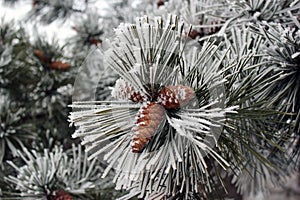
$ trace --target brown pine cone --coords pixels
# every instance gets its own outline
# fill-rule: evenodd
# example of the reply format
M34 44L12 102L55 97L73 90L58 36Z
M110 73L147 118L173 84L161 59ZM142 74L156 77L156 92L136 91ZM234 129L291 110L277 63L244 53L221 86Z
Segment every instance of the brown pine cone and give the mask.
M98 39L90 38L88 41L89 44L92 45L96 45L96 46L101 44L102 42L102 40Z
M132 143L131 147L133 153L137 153L141 151L147 144L151 139L156 132L165 117L165 112L164 108L160 105L156 103L152 102L148 103L147 104L147 105L142 107L137 116L136 126L132 129L133 133Z
M70 194L63 190L60 190L53 192L50 197L50 200L73 200L73 198Z
M158 7L165 5L164 4L164 0L157 0L156 3Z
M64 63L60 61L54 61L48 64L48 65L51 69L64 70L68 69L70 68L70 64L68 63Z
M38 60L48 63L50 62L50 59L47 57L45 55L42 51L38 50L34 50L34 55L40 59Z
M166 109L178 109L182 106L184 106L188 104L191 99L195 96L193 89L187 86L179 85L175 86L167 86L165 87L159 92L158 97L158 102L162 104Z
M114 90L112 92L112 96L120 100L130 100L134 102L142 102L146 101L146 97L143 95L138 91L128 82L122 79L118 79L116 82Z
M201 34L196 30L194 29L190 32L189 32L188 36L193 39L197 39L195 38Z

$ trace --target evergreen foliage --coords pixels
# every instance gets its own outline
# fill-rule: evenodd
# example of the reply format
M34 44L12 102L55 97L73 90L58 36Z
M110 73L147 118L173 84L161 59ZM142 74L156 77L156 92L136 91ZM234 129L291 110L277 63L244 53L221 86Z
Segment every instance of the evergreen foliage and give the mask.
M21 22L36 22L32 32L22 23L8 22L3 18L0 23L0 199L14 198L21 199L180 199L219 199L232 198L237 199L262 193L267 196L269 188L283 185L289 176L299 173L300 151L300 0L294 0L147 0L103 1L103 10L97 9L98 0L66 1L33 0L29 2L32 8ZM56 24L60 26L67 24L74 35L63 41L54 37L50 39L40 31L38 27ZM3 6L18 8L20 0L3 0Z

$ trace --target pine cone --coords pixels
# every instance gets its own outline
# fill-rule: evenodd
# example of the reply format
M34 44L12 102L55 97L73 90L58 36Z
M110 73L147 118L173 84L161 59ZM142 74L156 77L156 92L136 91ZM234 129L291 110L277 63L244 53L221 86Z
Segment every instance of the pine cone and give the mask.
M165 112L164 108L160 105L156 103L152 102L148 103L147 104L147 105L142 107L137 116L136 126L132 129L133 133L132 143L131 147L133 153L137 153L141 151L151 139L156 132L165 117Z
M158 102L162 104L166 109L178 109L182 106L184 106L188 104L189 102L194 96L195 95L193 89L187 86L179 85L175 86L167 86L165 87L159 92L158 97Z
M164 4L164 0L157 0L156 3L158 7L165 5Z
M70 194L63 190L60 190L53 192L50 197L50 200L73 200L73 198Z
M91 45L96 45L96 46L102 43L102 40L93 38L89 38L91 39L88 39L88 43Z
M38 60L48 63L50 62L50 59L47 57L45 55L42 51L38 50L34 50L34 55L40 59Z
M112 96L120 100L130 100L134 102L142 102L146 100L146 97L144 96L138 91L129 83L126 81L122 79L118 79L116 82L114 90L112 92Z
M48 64L48 65L51 69L64 70L68 69L70 68L70 64L68 63L64 63L60 61L54 61Z
M197 31L197 30L193 29L188 35L190 38L195 39L197 39L195 38L201 34Z

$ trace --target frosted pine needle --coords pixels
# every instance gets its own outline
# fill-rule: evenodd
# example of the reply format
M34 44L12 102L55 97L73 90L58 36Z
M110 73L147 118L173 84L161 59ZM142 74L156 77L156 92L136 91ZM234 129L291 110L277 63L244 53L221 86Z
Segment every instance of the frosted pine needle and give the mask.
M16 190L22 198L28 197L36 199L54 198L57 193L70 197L75 196L85 196L90 189L97 188L105 182L105 181L100 178L100 174L103 170L96 159L88 160L87 157L87 153L83 152L81 148L73 145L71 152L63 152L63 148L57 146L50 152L47 148L42 154L35 151L29 151L25 148L23 152L18 152L25 164L23 166L19 166L15 163L8 161L8 162L16 171L16 176L11 175L6 179L16 186Z
M184 40L183 25L176 17L170 16L168 22L158 18L155 22L146 17L137 19L136 24L121 24L116 30L116 37L112 42L112 48L104 53L105 63L122 77L117 81L112 93L116 101L82 102L74 102L71 106L74 110L70 115L70 122L75 124L78 128L72 137L82 137L82 144L87 145L86 150L92 152L90 159L97 157L103 158L108 165L102 177L112 170L116 173L114 180L117 189L126 189L134 191L137 186L140 192L134 194L146 199L153 191L166 196L179 192L184 194L187 199L190 193L200 193L199 187L203 187L205 191L211 191L209 171L206 159L214 160L225 169L229 166L227 161L219 155L216 148L218 138L224 125L226 113L232 113L236 107L225 108L223 97L225 97L223 87L225 81L219 68L220 62L217 57L223 55L213 43L205 43L200 52L195 51L185 52L186 41ZM156 111L152 113L152 106ZM182 188L176 187L182 184Z

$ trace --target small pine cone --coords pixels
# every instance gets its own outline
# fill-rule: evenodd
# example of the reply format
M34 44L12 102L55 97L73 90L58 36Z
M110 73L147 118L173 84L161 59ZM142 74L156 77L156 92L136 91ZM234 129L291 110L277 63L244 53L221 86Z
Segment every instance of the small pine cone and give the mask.
M53 192L50 197L50 200L73 200L73 198L70 194L63 190L60 190Z
M165 5L164 4L164 0L157 0L156 3L158 7Z
M34 50L34 55L40 59L38 60L48 63L50 62L50 59L47 57L45 55L42 51L38 50Z
M165 117L165 112L164 108L160 105L156 103L152 102L148 103L147 104L147 105L142 107L139 112L137 116L136 126L133 129L132 127L133 135L131 148L133 153L137 153L141 151L147 144L151 139L156 132L162 122L164 121Z
M197 39L195 38L201 34L197 31L197 30L193 29L188 35L190 38L195 39Z
M64 63L60 61L55 61L48 64L48 66L52 69L61 70L65 70L70 68L70 64L68 63Z
M193 89L187 86L179 85L175 86L167 86L165 87L159 92L158 97L158 102L162 104L166 109L178 109L182 106L184 106L188 104L189 102L194 96L195 95Z
M130 100L134 102L142 102L146 101L146 97L143 95L138 91L128 82L122 79L118 79L116 82L115 87L112 92L112 96L120 100Z
M96 45L96 46L101 44L102 42L102 40L98 39L90 38L88 41L89 44L92 45Z

